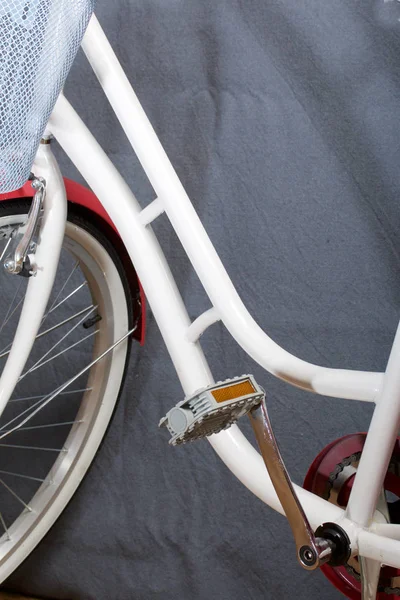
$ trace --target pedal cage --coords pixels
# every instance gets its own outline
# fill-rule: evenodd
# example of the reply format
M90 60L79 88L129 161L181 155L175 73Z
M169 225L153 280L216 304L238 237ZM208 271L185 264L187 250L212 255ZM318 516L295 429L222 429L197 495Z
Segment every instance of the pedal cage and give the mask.
M176 405L167 414L159 423L159 427L167 427L172 437L169 442L172 446L189 442L215 434L231 426L241 417L260 404L265 394L264 390L258 385L252 375L244 375L242 376L227 380L201 390Z

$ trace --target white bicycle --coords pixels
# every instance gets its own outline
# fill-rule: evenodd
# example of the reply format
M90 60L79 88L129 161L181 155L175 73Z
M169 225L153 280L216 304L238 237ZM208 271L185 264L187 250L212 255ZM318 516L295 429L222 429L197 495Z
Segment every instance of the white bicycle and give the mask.
M183 398L159 423L170 432L172 445L207 437L218 455L247 488L276 511L286 515L293 532L298 562L307 570L321 569L348 598L367 600L400 596L400 513L396 502L388 502L388 492L400 496L399 476L400 444L397 437L400 414L400 331L396 335L385 374L332 369L308 363L284 351L259 328L242 303L94 14L92 0L0 0L0 260L1 264L0 377L0 581L4 581L38 544L68 503L88 469L110 422L122 386L131 340L144 341L146 295L183 388ZM250 374L215 383L198 340L206 329L220 320L240 346L268 372L304 390L322 395L377 403L367 435L349 435L329 445L313 462L303 488L291 483L268 418L264 391ZM154 190L156 198L143 210L126 183L61 91L80 43ZM210 300L210 309L191 322L168 265L150 225L165 212ZM50 145L54 136L93 191L62 178ZM258 454L235 424L245 414L250 418L262 455ZM77 349L87 359L77 368L73 357Z

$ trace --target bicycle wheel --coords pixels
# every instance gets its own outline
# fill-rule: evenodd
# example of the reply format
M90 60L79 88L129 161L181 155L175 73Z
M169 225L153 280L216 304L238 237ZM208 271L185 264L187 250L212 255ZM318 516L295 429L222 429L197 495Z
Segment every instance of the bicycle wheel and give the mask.
M131 298L121 262L113 246L98 228L70 208L59 266L52 294L28 363L0 420L0 583L24 560L46 533L65 507L80 483L94 457L111 419L122 385L130 347L128 338L99 361L94 361L126 334L131 326ZM0 268L0 371L4 366L17 324L27 283L24 277L10 275ZM30 201L0 202L0 257L16 227L26 219ZM57 395L53 394L80 373L79 377Z

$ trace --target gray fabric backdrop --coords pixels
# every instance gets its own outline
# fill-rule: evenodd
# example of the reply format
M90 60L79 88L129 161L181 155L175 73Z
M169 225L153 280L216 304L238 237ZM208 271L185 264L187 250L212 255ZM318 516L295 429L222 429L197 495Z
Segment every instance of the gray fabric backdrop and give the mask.
M305 359L327 365L373 370L384 369L396 325L400 296L399 265L399 95L400 31L385 29L369 0L345 0L336 2L276 0L120 0L98 1L99 17L226 266L250 311L276 341ZM7 583L10 588L60 600L238 599L313 598L337 599L341 597L319 573L307 574L297 566L288 525L237 482L204 441L186 448L169 449L166 435L157 431L158 419L182 397L176 376L150 312L146 347L133 351L129 378L109 435L81 489L46 539ZM249 360L218 324L204 336L204 346L217 379L252 371L267 389L271 415L293 478L300 483L312 459L327 443L344 434L365 429L372 410L369 405L310 396L274 379ZM125 176L144 205L153 197L150 187L81 55L68 81L67 94ZM193 319L209 304L164 217L155 225ZM60 158L66 174L79 178L64 157Z

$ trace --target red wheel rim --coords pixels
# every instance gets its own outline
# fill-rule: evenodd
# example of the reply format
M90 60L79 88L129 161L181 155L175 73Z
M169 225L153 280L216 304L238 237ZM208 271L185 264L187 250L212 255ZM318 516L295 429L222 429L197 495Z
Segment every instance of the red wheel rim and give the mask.
M306 476L303 487L319 496L332 501L332 484L338 471L339 466L346 464L353 459L351 464L356 463L364 445L366 437L364 432L343 437L326 446L313 462ZM352 600L361 600L361 586L356 574L357 570L357 559L352 559L347 567L333 567L326 565L320 568L324 574L339 591ZM389 470L385 478L384 487L386 491L390 492L396 496L400 497L400 440L398 437L392 456ZM383 567L381 572L380 589L377 595L377 600L398 600L399 596L382 590L392 587L400 587L400 570L387 567ZM349 475L334 502L343 507L347 505L354 479L354 475ZM395 578L399 578L398 583Z

